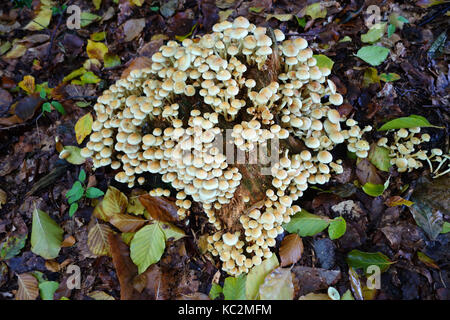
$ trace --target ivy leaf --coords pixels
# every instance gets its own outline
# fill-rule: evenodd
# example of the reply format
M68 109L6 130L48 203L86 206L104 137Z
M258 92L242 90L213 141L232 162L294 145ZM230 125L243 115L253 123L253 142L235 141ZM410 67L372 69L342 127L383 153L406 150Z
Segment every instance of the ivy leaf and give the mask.
M86 191L86 197L92 199L94 199L100 197L104 195L104 192L101 190L97 188L93 187L89 187Z
M431 127L440 128L435 126L434 126L425 118L421 116L417 115L411 115L407 117L402 117L389 121L377 130L380 131L384 131L388 130L405 128L422 127Z
M384 61L385 61L390 51L386 48L381 46L372 45L374 46L366 46L359 49L356 55L359 58L373 66L377 66L379 65Z
M225 300L245 300L246 296L246 275L241 275L238 277L227 277L224 282L223 292Z
M220 296L220 295L223 291L222 287L219 284L213 283L210 290L209 295L210 299L214 300Z
M277 268L268 275L265 279L264 283L260 286L259 291L261 300L292 300L294 296L293 274L290 269L284 268Z
M63 231L50 217L47 213L39 209L35 208L33 212L32 230L31 237L31 251L36 254L46 259L53 259L57 257L59 253L63 236Z
M1 244L0 242L0 260L7 260L12 258L18 254L19 254L21 250L25 245L27 237L27 234L22 234L20 235L7 237Z
M59 285L59 283L54 281L44 281L39 284L39 288L40 294L42 300L53 300L55 291L58 289Z
M363 268L366 273L368 267L372 265L376 265L380 268L381 272L385 272L393 262L390 261L388 257L383 254L379 252L372 253L360 251L355 249L348 253L346 260L349 266L353 268Z
M77 121L74 128L76 136L77 143L80 144L82 143L86 136L88 136L92 131L93 118L91 114L92 113L87 113Z
M331 240L334 240L339 238L345 234L346 230L346 222L344 218L340 216L341 217L337 217L330 221L330 223L328 229L328 233Z
M326 229L329 223L329 220L320 216L312 214L303 209L302 211L297 213L292 217L290 222L284 226L285 230L291 233L297 233L300 237L313 236L321 232Z
M254 300L258 299L259 295L259 288L264 282L264 280L269 273L279 266L278 260L275 254L274 254L268 259L263 260L261 264L256 266L252 267L247 276L245 292L246 294L246 299L250 300Z
M154 223L141 228L134 236L130 245L130 255L132 260L138 267L139 274L143 273L151 265L159 261L165 249L165 236L159 224L160 223Z

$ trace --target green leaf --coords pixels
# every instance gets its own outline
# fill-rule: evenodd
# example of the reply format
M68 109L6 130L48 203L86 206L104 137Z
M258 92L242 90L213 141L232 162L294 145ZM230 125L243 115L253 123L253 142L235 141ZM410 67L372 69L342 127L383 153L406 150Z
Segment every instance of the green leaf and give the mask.
M339 43L350 42L353 40L348 36L344 36L343 38L339 40Z
M380 83L380 79L378 73L378 72L375 68L371 67L369 67L365 69L363 79L363 87L367 87L371 84L377 83L378 84Z
M367 43L373 43L378 41L383 35L385 31L386 27L386 23L378 23L371 27L369 31L365 34L362 34L361 37L362 42Z
M53 300L55 291L58 289L59 285L59 283L54 281L44 281L39 284L39 288L40 294L42 300Z
M385 61L389 53L389 49L385 48L385 47L373 45L374 46L366 46L359 49L356 55L356 56L373 66L377 66L379 65L384 61Z
M120 57L118 55L114 54L107 53L104 57L104 67L107 68L112 68L120 65L121 63Z
M51 104L57 111L63 115L67 114L66 113L65 109L64 108L61 103L60 103L57 101L52 101Z
M159 261L165 249L165 237L164 233L161 229L159 223L153 223L142 228L135 234L131 242L130 247L130 255L133 262L138 266L139 274L144 272L149 266Z
M333 68L334 62L328 57L322 54L318 54L320 55L313 55L313 56L317 61L317 66L320 68L327 68L331 70Z
M227 277L224 282L223 292L225 300L245 300L246 296L245 294L246 280L246 275L242 275L236 278L234 277Z
M101 17L95 14L90 13L90 12L85 11L81 13L80 20L80 25L83 29L84 28L95 21L100 20Z
M50 113L51 111L51 104L49 102L45 102L42 106L42 111L45 113L46 112Z
M92 72L90 71L85 73L80 77L81 83L82 85L89 84L95 84L101 81L101 79Z
M421 116L417 115L411 115L407 117L402 117L389 121L379 128L378 131L384 131L388 130L404 128L423 127L431 127L440 128L436 126L434 126L425 118Z
M50 217L47 213L39 209L35 208L33 212L32 230L31 237L31 251L36 254L46 259L53 259L57 257L59 253L62 240L63 236L63 231Z
M160 222L161 228L165 236L166 241L170 239L171 240L176 241L184 237L185 237L185 232L181 229L168 222Z
M75 165L79 165L83 164L86 160L85 158L81 156L81 149L75 146L65 146L64 149L70 152L70 155L65 160L70 163Z
M365 193L373 197L377 197L383 194L389 184L389 179L385 182L387 182L387 186L386 183L384 185L380 184L374 184L370 182L367 182L362 188Z
M45 89L43 88L42 88L39 93L41 98L42 99L46 99L47 93Z
M68 75L65 78L64 76L63 82L67 82L79 77L80 76L87 72L87 70L83 67L78 69L77 69L73 71Z
M100 197L104 195L104 192L101 190L97 188L93 187L89 187L86 191L86 197L92 199L94 199Z
M442 229L440 233L443 234L450 232L450 223L448 222L444 222L442 228Z
M377 146L375 143L370 150L368 157L369 161L377 168L382 171L389 172L390 167L392 166L390 162L391 158L389 155L390 154L390 150L384 147Z
M299 26L303 28L306 26L306 18L304 17L300 18L296 16L295 17Z
M81 199L84 193L84 189L80 181L76 181L72 186L72 187L66 194L66 198L68 198L68 200L69 204L73 204L72 203Z
M395 33L396 27L394 24L389 24L387 32L388 32L388 37L389 39L392 35L393 34Z
M330 221L330 223L328 229L328 233L331 240L334 240L339 238L345 234L346 230L346 222L344 218L342 217L337 217Z
M330 299L333 300L341 300L340 294L339 293L337 289L333 287L329 287L327 291L327 293Z
M321 2L317 2L315 3L310 5L306 7L305 14L306 15L310 16L312 19L325 18L327 14L327 10L326 9Z
M83 170L85 169L81 169L79 174L78 179L80 182L84 182L86 178L86 172Z
M106 32L104 31L100 32L97 32L90 35L90 39L97 42L102 41L106 38Z
M220 296L220 295L223 291L222 287L219 284L213 283L210 290L209 295L210 299L213 300L214 300Z
M75 202L71 204L69 210L69 217L73 217L73 216L76 212L77 211L79 206L77 202Z
M391 73L385 74L387 73L383 73L379 75L380 80L381 80L385 82L391 82L396 81L400 79L400 75L399 75L395 73Z
M271 258L263 260L261 264L252 268L249 272L247 276L246 287L246 299L250 300L254 300L258 299L259 295L259 288L264 282L264 280L269 273L279 266L279 263L276 255L274 253Z
M187 34L182 36L176 35L175 37L179 42L180 40L180 42L184 40L190 36L191 36L193 32L197 26L197 22L191 29L191 31Z
M398 16L397 19L398 20L404 23L409 23L409 20L406 18L402 16Z
M356 268L363 268L366 273L368 266L374 265L378 266L382 272L386 271L393 262L390 261L388 257L383 254L379 252L372 253L360 251L355 249L349 252L346 260L349 266Z
M350 290L348 290L342 295L341 300L355 300Z
M329 224L329 220L320 216L312 214L303 209L302 211L297 213L292 217L290 222L284 226L284 229L290 233L298 233L300 237L313 236L321 232L326 229Z
M20 235L7 237L1 244L0 242L0 260L7 260L12 258L18 254L19 254L21 250L25 245L27 237L27 234L22 234Z

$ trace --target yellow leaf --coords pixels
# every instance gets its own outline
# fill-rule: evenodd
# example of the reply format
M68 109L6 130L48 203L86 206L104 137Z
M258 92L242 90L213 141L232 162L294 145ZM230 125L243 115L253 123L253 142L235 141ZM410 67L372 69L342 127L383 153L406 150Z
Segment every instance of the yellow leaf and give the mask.
M88 238L87 242L89 250L94 254L98 256L105 256L103 255L110 256L110 248L108 240L108 236L114 232L108 225L101 224L95 221L90 228L88 234Z
M24 55L27 50L27 48L25 45L21 44L15 44L11 50L6 54L5 58L8 59L14 59L19 58Z
M107 191L102 201L98 204L94 210L93 214L94 216L107 222L115 215L120 213L124 213L128 205L128 200L125 194L124 194L119 190L114 187L109 186Z
M103 0L93 0L93 3L97 11L100 7L102 2L102 1Z
M88 136L92 131L93 118L91 114L87 112L87 114L80 118L75 125L76 141L77 139L78 144L81 144L86 136Z
M52 9L49 7L42 7L41 5L41 8L36 17L24 27L24 29L32 31L38 31L47 28L50 23L52 15Z
M35 89L35 79L33 76L29 75L26 75L21 82L18 83L19 87L23 89L27 94L31 94L34 93Z
M269 19L274 18L278 20L283 22L291 20L293 18L293 14L268 14L266 17L266 21L271 20Z
M132 0L128 1L132 4L133 4L137 6L142 6L142 4L143 4L145 0Z
M90 59L97 59L101 61L103 61L104 56L108 51L108 49L106 45L102 43L91 41L93 40L88 40L88 43L86 51Z

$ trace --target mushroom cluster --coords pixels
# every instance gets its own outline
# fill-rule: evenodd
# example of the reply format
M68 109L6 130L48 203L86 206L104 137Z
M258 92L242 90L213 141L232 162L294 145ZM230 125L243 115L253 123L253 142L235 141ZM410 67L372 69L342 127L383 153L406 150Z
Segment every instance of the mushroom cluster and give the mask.
M398 172L410 172L415 169L418 169L424 167L422 161L426 161L434 178L444 175L450 172L450 161L448 164L448 168L439 173L439 172L443 167L445 162L450 159L450 155L445 155L442 150L438 148L433 148L429 153L428 150L419 149L421 144L430 141L430 135L426 133L421 133L421 127L413 127L408 129L402 128L394 132L394 141L388 145L388 137L383 137L378 140L377 145L383 147L390 149L391 164L396 166ZM438 163L437 167L433 169L432 161Z
M202 204L209 221L217 231L208 237L208 250L223 261L223 269L231 275L240 275L272 255L270 248L275 246L277 236L283 232L282 224L290 222L290 216L299 211L300 207L293 204L311 184L326 184L334 173L343 173L342 160L334 159L331 151L338 144L347 142L348 150L363 158L367 157L369 145L363 138L364 133L371 130L370 126L361 129L355 121L340 115L335 108L343 103L343 98L337 91L336 85L328 77L331 70L319 66L306 40L302 38L286 40L283 31L257 27L241 16L232 22L224 21L213 26L213 32L194 39L184 39L181 44L170 40L153 55L151 67L131 71L127 77L119 80L105 91L94 106L96 115L89 141L82 151L82 156L92 158L94 168L109 166L116 171L115 180L132 186L146 183L142 173L157 173L178 192L176 196L179 216L184 219L191 209L192 200ZM232 144L248 155L255 150L255 146L271 139L286 140L291 137L303 141L305 148L300 153L289 154L289 147L279 150L281 157L270 169L272 187L265 191L265 200L255 205L248 196L242 197L249 209L241 214L236 231L227 230L216 212L233 199L243 177L238 168L227 162L227 157L214 140L224 133L225 128L232 128ZM265 73L268 62L277 58L281 73L266 86L255 74ZM165 196L168 191L161 189L151 190L152 195Z

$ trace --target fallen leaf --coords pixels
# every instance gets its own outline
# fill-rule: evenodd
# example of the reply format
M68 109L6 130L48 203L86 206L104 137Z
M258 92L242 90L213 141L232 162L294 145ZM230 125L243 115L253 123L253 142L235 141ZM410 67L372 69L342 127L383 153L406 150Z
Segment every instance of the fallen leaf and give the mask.
M139 200L153 219L160 221L173 222L177 221L178 216L177 211L178 209L174 202L171 201L166 198L162 197L154 197L147 194L139 196Z
M92 131L93 118L91 114L92 113L88 113L82 117L76 122L75 127L75 132L78 145L79 144L81 144L86 136L88 136Z
M369 252L365 252L355 249L348 253L346 260L349 266L353 268L363 268L365 272L368 267L374 265L380 268L381 272L385 272L394 262L390 261L389 258L380 252L375 252L373 253Z
M52 16L52 11L51 7L52 5L48 6L41 6L41 7L38 13L31 22L28 23L24 28L25 30L34 31L38 31L47 28L50 23Z
M108 225L100 224L95 218L89 229L87 242L89 250L94 254L98 256L110 256L111 252L108 239L109 235L113 233L112 229Z
M46 259L53 259L57 257L61 248L61 246L63 231L56 222L53 221L47 213L39 209L35 208L33 212L32 230L31 237L31 251L36 254Z
M373 45L374 46L366 46L359 49L356 55L356 56L373 66L377 66L384 62L389 54L389 49L385 48L385 47Z
M16 300L34 300L39 296L39 292L38 281L34 276L29 273L25 273L23 274L19 274L17 275L18 281L18 285L19 287L15 297Z
M283 240L280 247L279 252L280 257L281 261L281 266L284 267L295 263L300 260L303 252L303 243L301 238L296 234L288 234Z
M261 264L257 266L252 267L249 272L247 276L246 287L246 299L253 300L258 299L259 295L259 288L264 282L264 280L269 273L279 266L278 260L275 254L271 254L273 255L268 259L263 260Z
M102 291L92 291L87 295L95 300L116 300L112 296Z
M290 269L278 268L273 271L265 278L264 283L259 287L260 300L293 300L294 296L293 274Z
M105 55L108 51L108 49L106 45L100 42L95 42L91 40L88 40L88 42L86 50L89 57L89 58L94 59L98 59L99 61L103 61Z
M18 86L24 90L27 94L33 94L35 91L35 79L33 76L29 75L28 75L24 77L23 80L18 83Z
M96 217L104 221L109 222L110 218L117 214L123 214L128 206L128 200L126 196L121 191L114 187L109 186L107 191L104 197L100 203L95 207L93 214Z
M136 231L144 225L144 224L148 221L141 218L131 215L119 213L116 213L110 217L109 222L117 228L122 232L128 233L129 232L134 232Z
M388 198L385 202L386 206L392 207L404 205L408 206L408 207L414 204L414 202L407 200L399 196L395 196Z
M165 246L165 236L159 224L160 223L153 223L142 228L135 234L131 242L130 247L130 256L133 261L138 267L139 274L143 273L149 266L159 261L161 257L164 252Z
M246 275L241 275L238 277L227 277L224 282L223 293L225 300L245 300L246 294Z
M125 35L125 42L129 42L133 40L140 35L146 24L145 19L143 18L141 19L133 19L127 20L123 26L124 33Z

